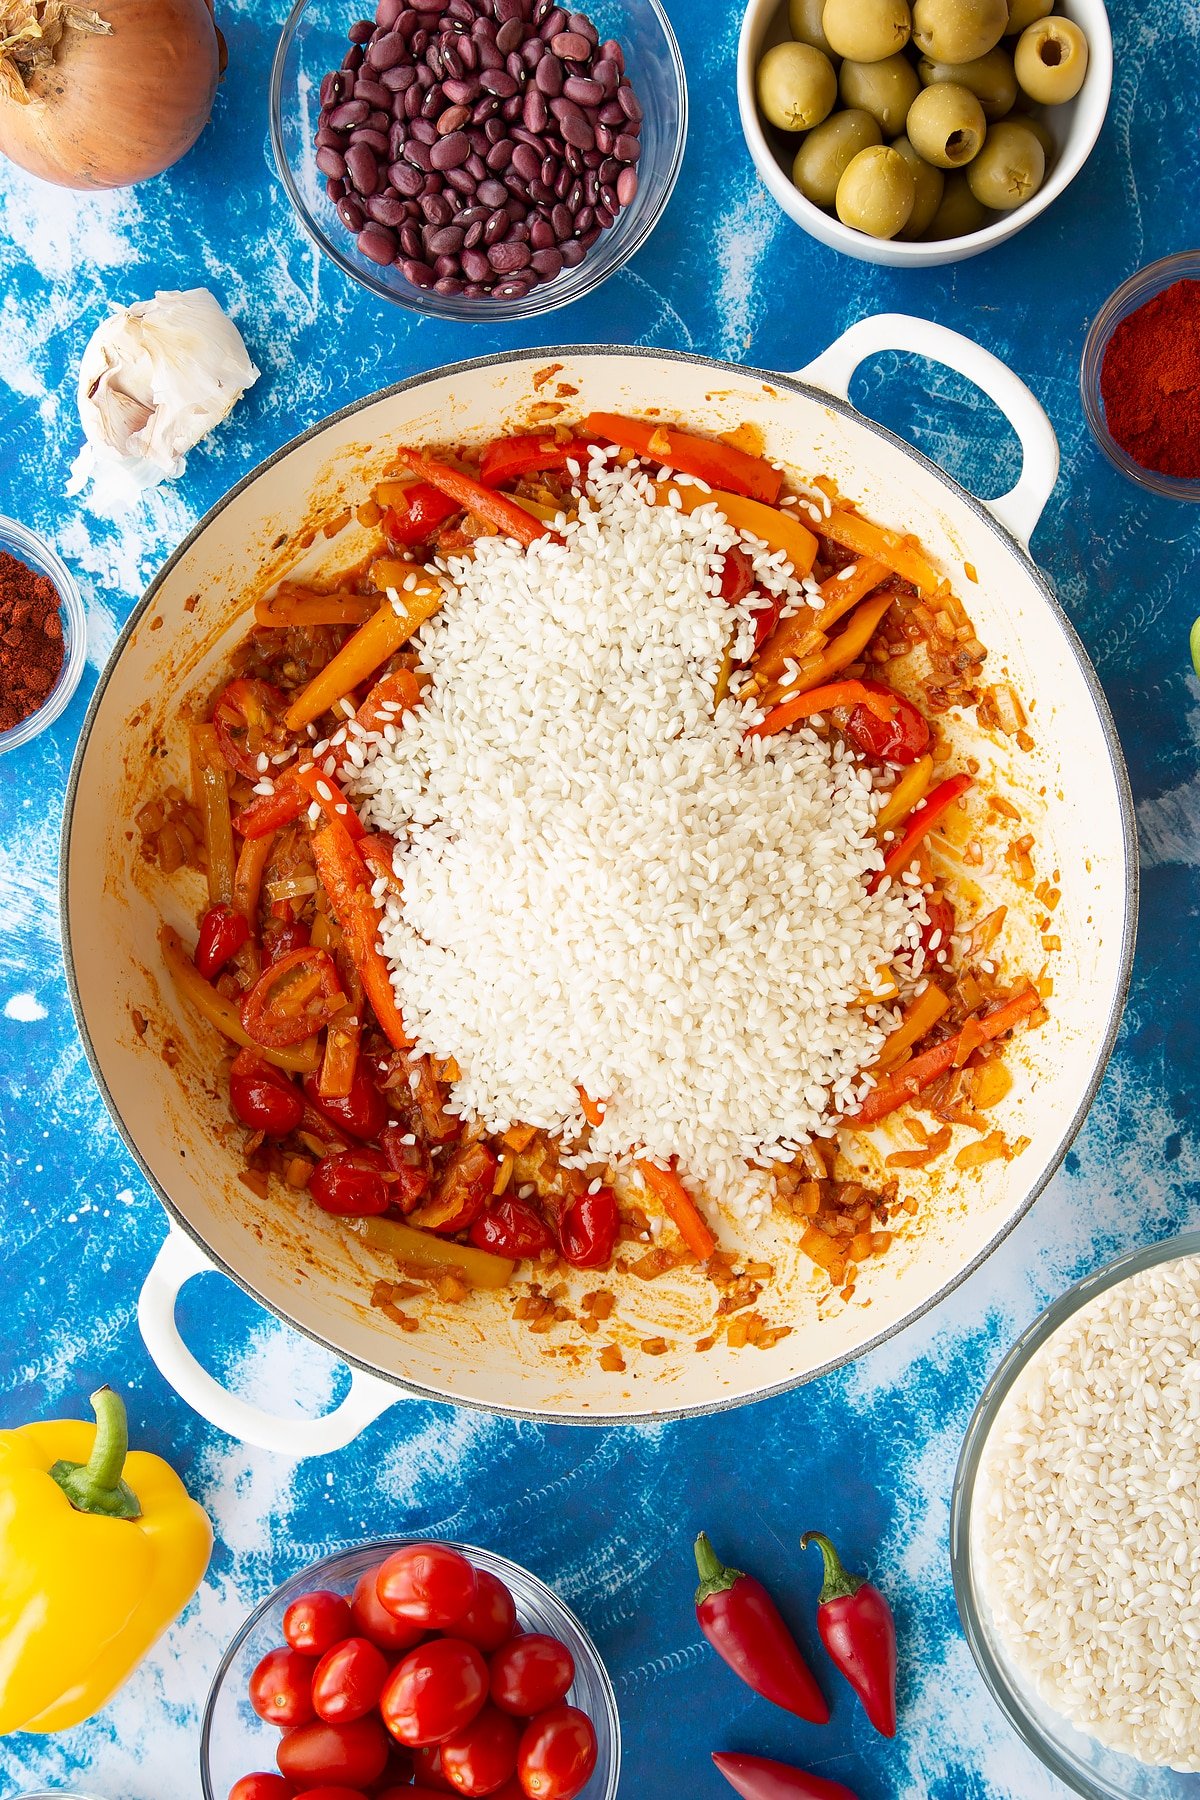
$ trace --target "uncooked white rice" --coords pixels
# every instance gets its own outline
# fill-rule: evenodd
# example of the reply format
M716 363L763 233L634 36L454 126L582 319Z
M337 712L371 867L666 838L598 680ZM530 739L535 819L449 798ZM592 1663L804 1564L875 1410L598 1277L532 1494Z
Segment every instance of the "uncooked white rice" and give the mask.
M1200 1771L1200 1257L1154 1266L1108 1289L1077 1312L1036 1352L1001 1406L983 1449L972 1514L972 1558L998 1639L1047 1705L1112 1749L1183 1771Z
M719 598L720 560L738 536L713 507L647 506L648 480L594 456L577 522L562 525L565 545L480 538L473 558L450 559L448 598L416 638L422 666L433 675L420 708L367 743L351 738L349 781L371 825L395 834L403 900L389 899L382 939L408 1026L423 1051L458 1062L451 1103L495 1131L519 1121L561 1132L568 1151L584 1124L576 1084L608 1106L587 1147L588 1160L678 1156L683 1171L739 1210L753 1204L746 1166L784 1158L855 1103L893 1015L855 1002L901 945L913 950L924 915L922 894L887 883L868 896L864 875L882 864L871 828L882 798L848 749L805 728L767 740L743 740L754 709L729 697L713 712L713 690L733 622L740 657L753 646L753 613ZM797 607L811 596L765 547L743 538L762 585Z

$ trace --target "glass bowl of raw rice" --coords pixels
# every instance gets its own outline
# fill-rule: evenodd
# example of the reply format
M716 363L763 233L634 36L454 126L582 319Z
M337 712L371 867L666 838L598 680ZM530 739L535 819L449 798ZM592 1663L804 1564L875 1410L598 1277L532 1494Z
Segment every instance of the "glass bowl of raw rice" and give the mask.
M1079 1794L1102 1800L1195 1800L1200 1793L1200 1231L1130 1252L1069 1289L1029 1327L988 1382L963 1443L952 1502L951 1553L956 1598L966 1637L981 1673L1011 1725L1047 1767Z

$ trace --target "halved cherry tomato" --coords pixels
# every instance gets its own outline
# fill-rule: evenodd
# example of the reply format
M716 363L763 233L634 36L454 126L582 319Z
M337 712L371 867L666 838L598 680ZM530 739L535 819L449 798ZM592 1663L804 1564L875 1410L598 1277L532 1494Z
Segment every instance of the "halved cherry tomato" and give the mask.
M731 606L736 605L750 593L754 585L755 576L752 562L740 545L734 544L724 554L724 560L720 581L720 596Z
M442 1771L439 1745L415 1747L412 1752L414 1780L418 1788L444 1792L453 1791L449 1782Z
M392 1673L379 1703L385 1725L398 1741L412 1747L439 1744L471 1722L482 1709L487 1697L487 1666L478 1649L464 1641L451 1636L436 1638L408 1653Z
M316 1714L312 1695L313 1665L309 1658L292 1648L278 1648L267 1653L254 1669L249 1682L249 1698L254 1711L266 1721L281 1727L293 1727L308 1723Z
M311 1682L311 1699L316 1715L328 1724L346 1723L360 1718L375 1709L391 1666L380 1650L365 1637L350 1637L328 1650L318 1663Z
M360 1058L357 1064L349 1095L323 1098L320 1093L318 1077L314 1074L305 1079L304 1091L313 1106L333 1121L347 1135L368 1141L377 1139L389 1117L386 1103Z
M521 1738L517 1765L519 1780L529 1800L574 1800L590 1779L597 1760L597 1738L590 1719L578 1708L560 1703L532 1719Z
M525 1633L503 1646L491 1657L489 1682L492 1701L505 1712L524 1717L531 1717L555 1705L564 1698L574 1681L575 1669L571 1651L561 1641L547 1634Z
M539 1213L522 1200L504 1197L477 1217L470 1227L469 1241L477 1247L514 1260L533 1257L552 1245L553 1239L549 1228Z
M293 747L293 741L282 721L289 701L279 688L265 681L240 678L229 683L213 705L212 720L223 755L233 769L254 782L264 778L258 759L262 754L272 757Z
M420 1132L414 1129L412 1123L393 1122L384 1126L378 1135L381 1148L397 1179L393 1191L393 1202L404 1214L409 1214L428 1191L432 1182L432 1164L429 1152Z
M515 1773L521 1730L512 1718L490 1706L485 1706L469 1724L455 1733L441 1744L441 1766L453 1789L467 1796L484 1796L492 1794Z
M298 1597L285 1611L282 1626L284 1638L290 1647L306 1656L319 1659L338 1642L351 1635L352 1628L349 1605L343 1597L329 1590L315 1590Z
M466 1612L454 1623L454 1634L473 1644L487 1655L507 1644L517 1630L516 1609L511 1593L500 1579L486 1570L477 1568L475 1598Z
M338 1216L363 1217L378 1215L388 1210L391 1203L389 1165L381 1152L364 1147L328 1155L319 1161L310 1179L308 1191L312 1199L325 1211Z
M898 766L911 765L926 753L930 739L930 728L924 717L913 703L883 683L863 676L861 685L871 692L887 698L894 708L894 717L882 719L865 705L856 705L843 727L845 733L863 753L879 761Z
M605 1266L611 1258L619 1226L619 1215L615 1194L611 1188L603 1186L594 1193L583 1193L564 1206L559 1222L559 1240L564 1259L580 1269Z
M476 1142L456 1147L444 1161L431 1198L417 1207L411 1215L412 1225L440 1234L448 1235L465 1229L473 1223L490 1199L498 1163L497 1157L486 1143Z
M365 1788L381 1776L388 1763L389 1743L382 1726L376 1718L370 1717L343 1724L311 1723L286 1732L276 1750L280 1771L303 1790L319 1785L351 1785L355 1788Z
M944 894L926 895L924 904L928 917L928 924L921 928L920 942L928 961L941 965L947 961L951 950L951 940L956 929L957 920L953 905ZM936 935L937 943L931 947L931 941Z
M376 1591L381 1604L396 1617L427 1629L444 1630L455 1625L471 1606L477 1594L477 1573L473 1565L456 1550L436 1542L416 1542L404 1545L383 1563L377 1576Z
M765 604L754 612L754 649L756 653L774 633L780 621L783 609L783 598L779 597Z
M418 481L407 486L405 490L406 509L390 507L385 510L382 522L385 534L391 543L410 547L422 542L441 524L462 507L428 482Z
M294 1800L297 1791L293 1784L280 1775L267 1772L256 1772L245 1775L235 1782L229 1793L228 1800Z
M310 942L310 935L307 927L301 924L270 919L263 928L263 947L266 966L272 966L294 951L307 947Z
M240 1122L250 1129L281 1137L300 1126L305 1111L303 1097L284 1072L255 1055L252 1051L241 1049L230 1068L229 1084L231 1105Z
M403 1652L414 1647L425 1636L425 1628L410 1621L399 1619L384 1607L378 1596L376 1585L379 1571L377 1567L363 1572L354 1589L350 1608L354 1630L384 1651Z
M193 959L197 970L210 981L220 972L249 938L251 929L246 918L231 906L220 904L208 910L201 921Z
M240 1012L243 1029L256 1042L267 1048L278 1049L299 1042L324 1027L347 1002L334 961L326 951L310 946L287 953L266 969L242 1001Z

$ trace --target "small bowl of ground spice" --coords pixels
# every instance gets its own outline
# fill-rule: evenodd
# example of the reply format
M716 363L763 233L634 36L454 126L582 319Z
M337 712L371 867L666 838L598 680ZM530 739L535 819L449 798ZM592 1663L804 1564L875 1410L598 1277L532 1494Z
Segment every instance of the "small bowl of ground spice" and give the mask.
M77 688L86 658L86 620L82 601L72 576L57 554L33 533L15 521L0 516L0 754L29 742L62 714Z
M1137 272L1117 289L1094 320L1085 343L1081 369L1081 389L1085 412L1096 442L1112 464L1131 481L1162 496L1187 501L1200 501L1200 250L1166 256Z

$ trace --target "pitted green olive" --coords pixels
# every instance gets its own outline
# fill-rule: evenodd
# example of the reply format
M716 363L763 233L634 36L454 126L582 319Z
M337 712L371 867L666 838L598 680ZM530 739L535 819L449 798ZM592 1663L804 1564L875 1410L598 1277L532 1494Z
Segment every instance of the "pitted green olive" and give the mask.
M877 238L890 239L898 234L910 217L916 198L915 177L906 160L891 146L879 145L862 150L853 158L840 179L836 195L836 211L842 223Z
M958 169L972 161L983 145L987 128L982 106L974 94L958 84L939 83L924 90L913 103L907 118L907 134L918 154L940 169Z
M1053 12L1054 0L1009 0L1009 18L1005 36L1018 36L1031 24Z
M907 137L901 136L892 146L904 159L913 171L916 187L914 205L908 221L897 236L904 241L915 241L923 236L940 206L944 194L945 178L941 170L924 161L916 152Z
M965 172L972 192L981 204L994 210L1009 211L1027 202L1042 184L1045 172L1045 155L1037 136L1024 124L1012 118L999 122L992 128L982 149Z
M890 138L902 133L909 109L920 91L920 81L913 66L904 55L898 54L875 63L863 63L848 59L843 62L839 79L839 93L844 106L865 110L877 120L885 137Z
M881 143L880 124L869 114L859 109L846 109L832 115L805 136L794 160L792 178L799 191L813 203L827 209L834 207L838 185L847 166L861 150Z
M759 64L757 74L757 91L759 107L768 122L786 131L797 132L809 129L825 118L837 98L837 78L829 59L815 47L796 42L785 42L768 49Z
M946 175L942 200L924 235L926 241L942 240L966 236L979 230L989 223L990 215L982 203L976 199L968 183L966 172L957 171Z
M1052 15L1030 25L1018 40L1014 56L1015 73L1020 87L1031 99L1042 104L1055 105L1071 100L1079 93L1086 76L1089 58L1088 42L1082 30L1070 19Z
M825 0L822 24L825 35L837 54L864 63L876 62L903 50L911 36L911 15L908 0Z
M1005 49L998 47L981 57L964 64L937 63L923 57L918 66L921 81L926 86L949 82L967 88L980 100L986 120L995 121L1010 112L1017 98L1017 84L1012 57Z
M977 59L996 46L1007 28L1009 15L1007 0L915 0L913 11L913 40L921 53L932 61L959 64Z
M822 22L825 0L789 0L789 27L792 38L821 50L826 55L832 58L835 53L824 32Z

